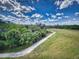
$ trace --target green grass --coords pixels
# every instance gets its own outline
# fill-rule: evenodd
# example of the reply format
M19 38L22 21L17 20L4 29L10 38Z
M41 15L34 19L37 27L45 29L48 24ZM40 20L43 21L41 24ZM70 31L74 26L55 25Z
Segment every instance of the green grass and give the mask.
M56 31L56 34L48 39L48 40L34 50L33 52L26 56L26 55L22 57L16 58L3 58L6 59L79 59L79 31L77 30L72 30L58 29L52 29L54 30L50 29L52 31Z

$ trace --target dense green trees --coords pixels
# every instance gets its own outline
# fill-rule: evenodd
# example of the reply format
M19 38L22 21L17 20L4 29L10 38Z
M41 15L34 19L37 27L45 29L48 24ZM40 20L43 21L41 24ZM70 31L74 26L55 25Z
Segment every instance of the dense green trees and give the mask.
M57 25L53 26L47 26L47 28L55 28L64 29L68 29L79 30L79 25Z
M43 28L33 25L27 26L29 27L21 25L9 24L0 24L0 50L3 49L1 50L8 48L8 49L13 48L15 48L21 46L26 45L26 47L27 47L33 44L38 41L43 37L46 35L47 31L45 28Z

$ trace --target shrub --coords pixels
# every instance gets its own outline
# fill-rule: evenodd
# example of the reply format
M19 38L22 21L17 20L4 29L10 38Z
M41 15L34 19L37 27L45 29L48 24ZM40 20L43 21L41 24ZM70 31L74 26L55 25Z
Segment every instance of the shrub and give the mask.
M37 26L33 26L31 25L27 27L25 26L20 25L8 24L4 24L8 26L5 27L2 23L3 26L0 26L0 29L4 29L5 31L1 31L0 34L0 49L13 48L15 48L21 46L26 45L26 47L30 46L31 45L39 40L46 35L47 32L45 28L44 30L43 27L41 30L41 28ZM6 29L7 30L5 30L5 29Z

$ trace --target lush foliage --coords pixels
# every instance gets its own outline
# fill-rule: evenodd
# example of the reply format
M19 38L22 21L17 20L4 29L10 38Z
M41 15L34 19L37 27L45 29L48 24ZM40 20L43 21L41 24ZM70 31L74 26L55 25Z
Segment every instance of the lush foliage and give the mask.
M15 48L21 46L26 45L26 47L30 46L31 45L39 40L46 35L47 32L45 28L42 28L38 26L32 25L28 26L18 25L14 24L10 24L6 23L8 24L4 23L0 23L0 50L3 50L7 48L8 49Z

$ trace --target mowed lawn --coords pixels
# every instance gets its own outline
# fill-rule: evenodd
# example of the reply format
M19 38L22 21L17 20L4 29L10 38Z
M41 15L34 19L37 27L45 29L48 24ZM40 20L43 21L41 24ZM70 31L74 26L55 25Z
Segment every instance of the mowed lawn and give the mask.
M26 56L26 55L22 57L16 58L4 58L7 59L79 59L79 31L77 30L72 30L58 29L49 29L52 31L56 31L56 34L55 35L51 37L46 41L38 47L31 53Z

